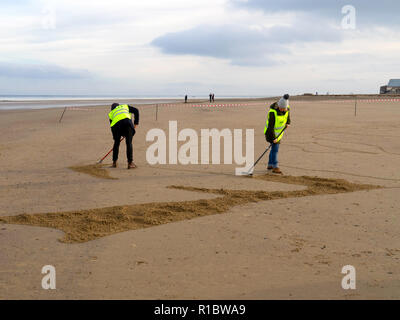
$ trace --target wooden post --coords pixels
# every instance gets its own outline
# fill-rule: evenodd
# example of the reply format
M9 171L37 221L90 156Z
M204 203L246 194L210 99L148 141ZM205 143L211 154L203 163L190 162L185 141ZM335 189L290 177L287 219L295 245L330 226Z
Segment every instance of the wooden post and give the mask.
M66 106L59 120L59 122L60 124L63 117L65 112L66 112L67 108Z
M357 115L357 95L355 98L355 118Z
M156 121L158 121L158 103L156 106Z

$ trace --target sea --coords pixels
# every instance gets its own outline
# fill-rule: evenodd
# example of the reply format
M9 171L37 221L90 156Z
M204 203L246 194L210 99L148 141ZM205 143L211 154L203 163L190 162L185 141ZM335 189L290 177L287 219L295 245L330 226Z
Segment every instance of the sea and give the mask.
M185 97L171 96L167 97L163 96L141 97L135 96L107 95L97 95L93 96L83 95L0 95L0 110L12 110L35 109L57 108L74 107L90 107L110 105L115 102L122 103L128 103L131 105L162 104L167 103L182 102ZM219 96L218 99L237 98L258 98L254 96ZM188 96L188 97L190 103L190 99L201 99L208 100L208 96Z

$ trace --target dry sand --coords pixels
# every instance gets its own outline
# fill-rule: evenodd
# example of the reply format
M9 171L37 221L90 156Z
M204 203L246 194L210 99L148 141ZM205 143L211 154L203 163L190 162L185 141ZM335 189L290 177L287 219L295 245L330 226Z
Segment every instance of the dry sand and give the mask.
M264 104L221 108L161 107L155 122L155 107L141 106L141 122L134 140L134 157L139 169L125 170L125 144L120 149L120 167L116 169L87 167L95 164L113 145L107 119L108 107L99 107L92 111L68 111L60 124L61 109L0 111L0 217L4 221L18 224L0 224L0 298L67 299L78 298L167 299L200 298L223 299L291 299L302 298L321 299L400 298L400 239L398 190L400 186L400 147L399 102L359 103L355 118L353 102L335 104L321 101L291 102L293 123L282 143L280 153L281 168L289 177L266 176L266 159L257 166L254 179L234 176L234 165L149 166L145 159L147 131L155 127L167 130L169 120L178 120L178 129L189 128L256 128L256 157L264 150L263 123L267 110ZM41 268L49 263L57 269L57 291L46 291L41 288ZM357 269L357 290L348 292L341 288L342 267L349 264ZM324 179L311 179L314 175ZM88 168L93 175L86 174Z

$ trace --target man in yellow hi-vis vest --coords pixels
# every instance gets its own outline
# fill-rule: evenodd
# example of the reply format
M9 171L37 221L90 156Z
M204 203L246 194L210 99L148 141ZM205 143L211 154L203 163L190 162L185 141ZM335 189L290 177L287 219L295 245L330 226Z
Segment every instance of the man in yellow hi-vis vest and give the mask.
M291 121L290 116L289 95L285 94L278 102L273 103L270 107L265 126L264 131L265 136L267 141L272 144L271 150L269 155L268 170L272 170L272 172L278 174L282 174L282 172L278 166L278 153L281 140L284 134L283 130L289 126Z
M139 112L137 108L132 107L128 105L120 105L117 103L113 103L110 110L109 117L110 125L114 141L113 152L113 163L112 167L117 168L117 163L121 138L121 137L125 137L126 143L126 148L128 164L128 169L136 168L136 166L133 162L133 154L132 139L136 132L135 130L139 123ZM132 113L134 118L132 123Z

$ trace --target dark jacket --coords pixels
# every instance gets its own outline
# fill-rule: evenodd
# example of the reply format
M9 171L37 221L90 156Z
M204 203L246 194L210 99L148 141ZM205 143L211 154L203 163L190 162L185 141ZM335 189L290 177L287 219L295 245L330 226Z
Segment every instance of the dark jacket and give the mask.
M275 114L273 113L268 113L269 120L268 122L268 126L266 134L265 134L267 142L272 143L276 139L275 134L274 128L275 126ZM274 102L270 107L270 109L273 109L277 111L278 115L283 115L286 113L285 112L281 112L278 107L277 102ZM288 110L287 112L289 112L287 123L288 124L292 123L291 122L290 115L290 111Z
M120 121L118 121L122 123L120 125L124 123L129 124L134 130L134 125L138 125L139 123L139 110L136 108L129 105L128 104L129 110L129 112L134 115L134 123L132 123L132 120L128 119L124 119ZM110 120L110 125L112 121ZM112 110L116 108L111 109Z

